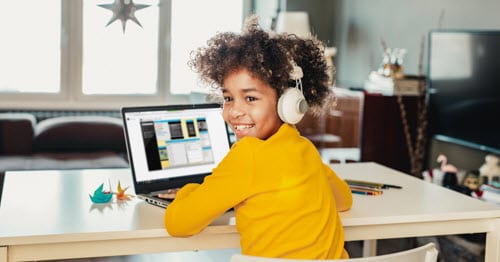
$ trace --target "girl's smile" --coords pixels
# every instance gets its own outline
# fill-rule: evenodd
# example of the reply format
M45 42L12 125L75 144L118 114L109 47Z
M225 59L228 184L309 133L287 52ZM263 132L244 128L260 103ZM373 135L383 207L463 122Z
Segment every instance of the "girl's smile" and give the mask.
M246 136L251 136L264 140L270 137L278 130L282 123L277 112L277 91L269 85L256 78L252 77L249 71L245 69L240 69L229 74L224 80L223 94L224 98L224 106L223 115L224 119L229 125L235 134L238 140Z

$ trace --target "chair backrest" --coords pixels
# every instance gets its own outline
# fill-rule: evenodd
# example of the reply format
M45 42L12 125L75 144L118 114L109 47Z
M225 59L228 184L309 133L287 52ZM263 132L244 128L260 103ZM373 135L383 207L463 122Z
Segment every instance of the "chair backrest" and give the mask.
M436 262L438 255L438 251L433 243L429 243L423 246L408 250L385 255L375 256L369 257L357 258L334 260L321 260L328 262L336 262L340 261L349 262L398 262L402 261L407 262ZM267 258L243 255L239 254L236 254L231 257L231 262L306 262L319 261L317 260L301 260L291 259L271 258Z

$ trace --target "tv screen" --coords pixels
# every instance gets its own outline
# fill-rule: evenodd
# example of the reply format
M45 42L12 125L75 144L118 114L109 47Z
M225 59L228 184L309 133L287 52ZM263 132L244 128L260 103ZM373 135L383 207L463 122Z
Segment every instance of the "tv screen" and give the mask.
M431 134L449 141L496 153L500 153L500 31L433 30L429 34L429 64L428 69L429 127Z

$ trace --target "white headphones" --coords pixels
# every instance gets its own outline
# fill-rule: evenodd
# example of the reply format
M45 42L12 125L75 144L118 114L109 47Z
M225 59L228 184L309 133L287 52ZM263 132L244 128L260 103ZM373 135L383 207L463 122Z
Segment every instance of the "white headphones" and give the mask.
M295 80L295 88L293 87L287 88L279 98L277 108L278 114L281 120L287 123L292 124L296 124L301 120L308 109L308 105L306 100L303 94L301 78L303 77L303 72L301 68L293 62L293 69L290 75L290 79Z

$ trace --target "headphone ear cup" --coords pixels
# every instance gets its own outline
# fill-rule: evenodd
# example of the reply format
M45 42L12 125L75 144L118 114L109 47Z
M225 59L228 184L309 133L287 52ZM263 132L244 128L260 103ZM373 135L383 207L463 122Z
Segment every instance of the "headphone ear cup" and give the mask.
M302 92L296 88L287 88L284 92L280 97L278 101L277 109L280 119L284 122L291 124L295 124L299 122L303 117L308 108L307 102Z

